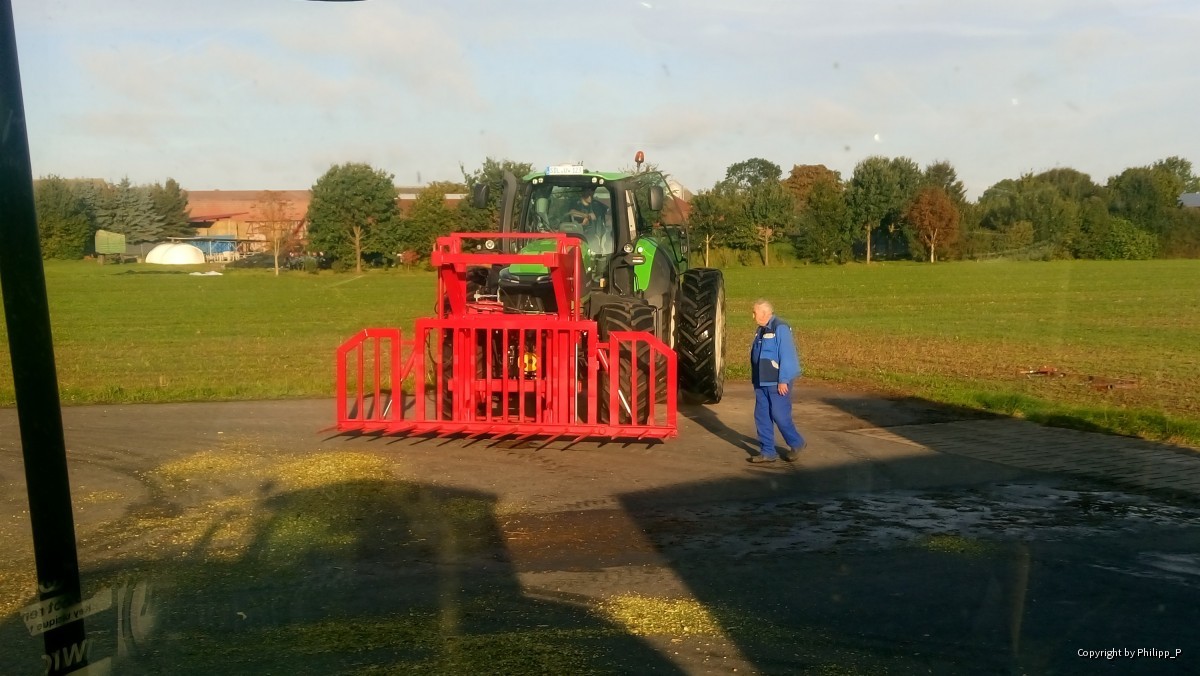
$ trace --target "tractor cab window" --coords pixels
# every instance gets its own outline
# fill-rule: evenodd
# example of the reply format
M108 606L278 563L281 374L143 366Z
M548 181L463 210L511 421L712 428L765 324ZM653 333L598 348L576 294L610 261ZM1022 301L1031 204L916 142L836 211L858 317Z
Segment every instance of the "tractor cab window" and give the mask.
M639 205L635 191L631 190L627 190L626 197L626 203L628 207L628 221L631 226L630 239L635 239L648 233L650 229L649 225L645 219L645 212Z
M611 194L605 186L577 185L543 185L531 190L529 203L524 211L525 215L520 228L522 232L539 233L561 232L576 235L587 243L589 256L610 256L613 252L613 241L611 207Z

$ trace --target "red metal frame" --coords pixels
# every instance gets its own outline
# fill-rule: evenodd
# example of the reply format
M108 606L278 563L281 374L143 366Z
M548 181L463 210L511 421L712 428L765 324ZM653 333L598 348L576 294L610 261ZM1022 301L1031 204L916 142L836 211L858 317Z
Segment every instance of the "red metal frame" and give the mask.
M578 241L564 234L455 234L439 239L431 260L438 268L437 316L418 320L412 340L405 340L399 329L366 329L339 346L336 357L337 429L341 432L401 434L629 439L668 438L677 435L677 366L674 351L651 334L644 332L611 332L607 341L600 341L596 322L581 317L582 262ZM550 276L558 310L548 314L505 314L499 300L468 297L468 273L471 268L520 263L545 265ZM555 251L538 254L505 253L509 241L555 239ZM640 368L618 367L636 360ZM608 401L600 401L601 389L608 393ZM492 249L480 246L490 240Z

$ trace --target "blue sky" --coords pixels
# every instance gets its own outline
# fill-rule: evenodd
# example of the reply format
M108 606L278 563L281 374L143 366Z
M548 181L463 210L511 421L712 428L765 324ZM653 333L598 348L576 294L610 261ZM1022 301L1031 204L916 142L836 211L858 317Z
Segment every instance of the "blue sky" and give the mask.
M53 0L13 0L34 174L156 182L172 176L186 189L303 189L333 164L358 160L393 173L399 184L460 179L459 163L474 169L488 156L545 164L577 160L603 170L629 166L637 149L694 191L710 187L732 162L762 156L782 166L823 163L847 177L867 155L908 156L922 165L944 159L954 164L973 198L996 181L1056 167L1075 167L1101 182L1123 169L1177 154L1200 166L1200 5L1192 0L847 0L841 3L800 0L512 0L313 2L298 0Z

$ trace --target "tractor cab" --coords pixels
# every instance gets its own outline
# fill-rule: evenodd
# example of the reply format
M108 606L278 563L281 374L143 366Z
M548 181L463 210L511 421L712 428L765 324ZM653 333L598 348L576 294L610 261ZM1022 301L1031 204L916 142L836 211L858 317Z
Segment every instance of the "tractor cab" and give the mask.
M565 235L578 241L583 273L584 303L593 293L607 293L615 287L617 293L631 294L632 267L637 263L629 256L637 239L637 204L630 189L628 173L587 171L582 165L556 165L527 175L520 180L506 181L500 231L528 235ZM499 271L497 281L500 292L523 312L552 311L548 304L550 279L545 266L532 262L511 264ZM554 238L540 239L534 238L513 243L520 247L512 253L537 254L553 251L557 244Z
M600 261L612 255L614 238L612 212L613 196L607 186L584 185L540 184L532 187L523 210L524 214L515 231L524 233L561 232L580 238L588 249L588 256Z
M512 231L529 234L548 233L563 233L579 240L583 265L588 275L589 286L599 287L613 255L615 238L613 212L614 194L605 183L581 182L577 180L535 180L527 183L527 188L523 193ZM538 251L540 242L536 240L525 247L532 252Z

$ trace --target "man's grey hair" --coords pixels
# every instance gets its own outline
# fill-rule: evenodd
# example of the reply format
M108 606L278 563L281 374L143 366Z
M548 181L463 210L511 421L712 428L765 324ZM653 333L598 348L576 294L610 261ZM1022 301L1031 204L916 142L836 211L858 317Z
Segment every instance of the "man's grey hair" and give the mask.
M773 304L768 300L764 298L757 298L753 304L753 308L764 307L771 311L773 313L774 309Z

